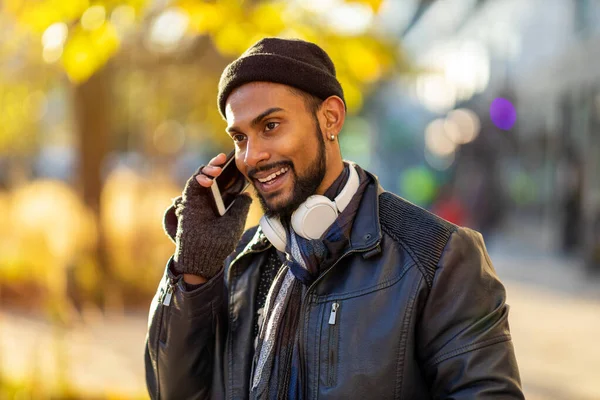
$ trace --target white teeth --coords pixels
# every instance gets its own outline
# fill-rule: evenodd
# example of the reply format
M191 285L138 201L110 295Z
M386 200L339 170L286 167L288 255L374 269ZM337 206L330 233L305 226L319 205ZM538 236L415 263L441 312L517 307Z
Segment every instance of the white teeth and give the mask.
M278 176L288 171L289 169L290 168L283 167L278 171L273 173L265 178L260 179L259 177L258 181L262 183L266 183L272 180Z

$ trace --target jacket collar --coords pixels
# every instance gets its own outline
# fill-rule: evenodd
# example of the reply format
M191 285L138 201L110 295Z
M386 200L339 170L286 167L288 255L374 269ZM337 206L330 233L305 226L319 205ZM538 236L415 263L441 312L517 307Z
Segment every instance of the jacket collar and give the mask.
M359 251L364 251L372 248L380 242L382 237L380 221L379 220L379 195L383 190L379 183L377 176L365 171L364 171L371 180L364 193L357 213L354 220L350 240L350 250Z
M356 215L354 220L350 237L350 246L349 251L366 251L376 248L382 237L380 221L379 220L379 196L383 191L376 176L367 171L364 171L371 181L368 185L364 192ZM260 252L266 250L272 246L259 225L253 237L237 258L239 258L249 253ZM373 252L369 251L368 256Z

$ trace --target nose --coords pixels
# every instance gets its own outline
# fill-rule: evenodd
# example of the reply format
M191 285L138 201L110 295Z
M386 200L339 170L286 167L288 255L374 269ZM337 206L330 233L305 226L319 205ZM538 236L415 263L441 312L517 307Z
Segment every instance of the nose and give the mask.
M250 168L256 168L260 162L264 163L270 157L269 153L265 147L261 144L259 140L252 141L248 140L246 146L244 157L244 163Z

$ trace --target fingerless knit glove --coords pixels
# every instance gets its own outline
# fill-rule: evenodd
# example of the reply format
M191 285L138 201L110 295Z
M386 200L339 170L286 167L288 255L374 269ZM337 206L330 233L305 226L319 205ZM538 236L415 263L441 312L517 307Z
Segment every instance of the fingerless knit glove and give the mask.
M173 205L166 211L163 222L165 231L176 244L176 248L174 256L174 268L176 272L190 274L199 275L209 279L216 275L222 268L225 259L234 249L242 234L248 212L252 199L247 194L240 194L224 216L218 216L211 206L211 189L202 186L194 179L200 172L201 168L187 182L181 196L175 199Z

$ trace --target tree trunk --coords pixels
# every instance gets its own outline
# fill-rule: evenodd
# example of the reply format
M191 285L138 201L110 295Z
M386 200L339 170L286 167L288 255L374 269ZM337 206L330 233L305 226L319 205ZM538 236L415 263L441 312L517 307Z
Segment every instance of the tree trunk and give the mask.
M108 262L105 237L100 218L102 184L101 169L108 150L108 145L110 134L110 117L109 108L111 92L110 87L111 83L109 66L98 71L87 81L78 85L74 89L74 109L77 128L79 161L78 176L78 186L80 194L86 206L93 212L97 222L98 239L94 257L97 262L99 280L95 288L94 303L105 310L113 298L109 292L114 288Z

